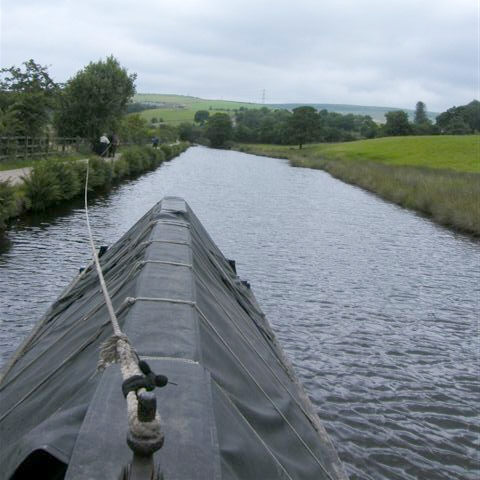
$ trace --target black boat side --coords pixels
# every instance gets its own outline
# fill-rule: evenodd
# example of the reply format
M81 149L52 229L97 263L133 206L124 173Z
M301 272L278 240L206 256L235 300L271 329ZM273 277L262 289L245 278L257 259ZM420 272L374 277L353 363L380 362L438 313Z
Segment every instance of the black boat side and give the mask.
M142 359L146 359L154 371L166 375L176 384L155 390L165 438L164 447L154 455L166 479L347 479L333 446L248 286L240 281L231 262L224 257L184 200L168 196L153 208L101 257L102 268L121 327ZM118 365L112 365L102 372L96 369L100 346L112 333L105 304L94 268L90 265L50 308L4 370L0 383L0 479L40 478L93 479L117 479L132 455L125 441L127 432L126 403L121 391L122 379Z

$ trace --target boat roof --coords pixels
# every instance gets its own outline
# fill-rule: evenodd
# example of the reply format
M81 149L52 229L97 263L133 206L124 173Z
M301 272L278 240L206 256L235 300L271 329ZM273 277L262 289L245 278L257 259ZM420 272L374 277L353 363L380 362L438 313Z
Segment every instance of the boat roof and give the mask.
M176 384L155 390L166 444L154 455L166 479L345 479L346 475L328 436L276 339L247 282L242 282L236 274L234 263L224 257L185 201L176 197L167 197L156 205L100 258L102 269L122 329L129 338L140 358L146 360L156 373L163 374ZM97 370L100 345L113 334L94 266L89 266L75 280L45 314L5 368L0 383L0 478L24 478L43 469L60 478L81 480L117 478L132 456L126 442L127 426L126 402L121 392L122 378L118 364L101 371Z

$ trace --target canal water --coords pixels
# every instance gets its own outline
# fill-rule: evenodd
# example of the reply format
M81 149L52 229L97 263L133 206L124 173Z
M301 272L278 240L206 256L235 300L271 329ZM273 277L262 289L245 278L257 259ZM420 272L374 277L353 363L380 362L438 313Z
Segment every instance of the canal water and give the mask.
M92 201L90 214L97 245L111 244L164 195L183 196L227 257L235 259L240 277L248 279L277 336L292 361L332 439L352 479L475 479L479 477L480 393L478 354L479 350L480 242L449 231L411 212L388 203L360 189L345 184L320 171L292 168L283 160L258 157L242 153L194 147L167 164ZM22 221L10 227L0 246L0 360L3 364L46 309L89 258L84 214L79 203L52 216Z

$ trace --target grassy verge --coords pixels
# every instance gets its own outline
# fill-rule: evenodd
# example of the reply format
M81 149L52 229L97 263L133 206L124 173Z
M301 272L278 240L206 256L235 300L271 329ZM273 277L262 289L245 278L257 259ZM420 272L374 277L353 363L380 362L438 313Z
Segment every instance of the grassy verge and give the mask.
M23 184L13 186L8 181L0 183L0 230L5 228L7 220L30 211L34 212L43 211L83 194L87 163L80 161L65 161L65 159L43 159L35 162L31 171L24 179ZM131 147L124 150L121 157L113 162L97 157L89 160L89 190L105 190L126 177L136 175L154 168L178 155L189 146L185 143L171 145L162 145L158 150L150 147Z
M333 176L346 182L359 186L401 206L418 211L430 217L440 224L475 235L480 237L480 136L446 136L386 138L338 144L322 144L310 145L301 150L292 147L265 145L237 145L238 150L256 154L289 159L292 166L325 170Z

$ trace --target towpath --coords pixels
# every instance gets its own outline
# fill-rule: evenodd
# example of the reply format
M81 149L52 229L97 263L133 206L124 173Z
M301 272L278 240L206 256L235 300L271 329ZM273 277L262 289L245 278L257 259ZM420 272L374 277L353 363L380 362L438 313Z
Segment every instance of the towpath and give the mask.
M23 179L22 177L30 173L33 167L26 167L22 168L0 171L0 182L9 180L11 185L18 185L22 183ZM106 160L111 160L116 161L121 156L121 152L112 157L105 157ZM88 159L81 159L77 161L85 161Z
M10 180L11 185L16 185L23 182L22 177L26 175L31 171L31 167L24 167L26 168L14 169L10 170L0 171L0 182Z

